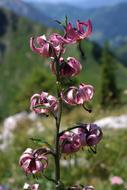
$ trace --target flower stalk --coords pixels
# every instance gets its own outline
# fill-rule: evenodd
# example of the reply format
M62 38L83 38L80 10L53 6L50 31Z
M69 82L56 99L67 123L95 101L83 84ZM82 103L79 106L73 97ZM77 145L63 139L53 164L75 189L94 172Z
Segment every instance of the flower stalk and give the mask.
M56 190L60 190L61 189L60 170L60 153L59 138L59 134L61 121L62 111L62 106L61 91L61 85L59 71L59 63L57 58L56 61L56 68L57 72L56 79L57 80L56 83L57 90L58 104L59 102L57 116L55 119L56 119L56 131L55 146L55 179L57 183L56 188Z
M36 38L36 39L32 37L30 40L30 47L32 51L44 57L51 58L50 67L51 71L56 77L56 85L57 97L51 95L47 92L43 91L41 93L37 93L32 96L30 100L30 110L35 112L36 114L49 116L47 115L51 114L55 120L56 129L55 132L55 141L54 146L50 146L50 144L40 139L31 138L34 142L41 143L41 148L34 150L28 147L25 152L21 156L19 160L19 164L27 175L31 175L36 176L36 174L44 171L48 166L48 156L51 155L54 161L55 169L55 179L53 179L44 174L43 173L43 177L49 181L53 182L56 186L56 190L94 190L93 186L80 186L76 185L66 188L61 180L61 176L60 159L62 154L72 154L87 146L94 152L96 151L96 146L102 138L102 132L100 128L95 124L84 124L80 123L73 127L68 128L60 132L62 113L63 102L71 106L82 106L86 111L90 113L91 111L90 109L86 108L85 103L90 101L93 97L95 91L93 86L88 84L80 83L78 87L72 86L67 87L67 89L62 86L63 83L62 78L66 80L79 74L82 69L82 65L80 63L76 58L72 57L68 57L66 62L62 56L66 51L65 45L73 44L79 42L84 39L88 37L91 33L92 29L91 21L83 22L77 21L77 27L73 28L72 24L67 22L67 17L64 28L65 32L64 36L54 33L47 38L43 35ZM39 184L26 184L24 189L38 190ZM42 147L42 144L44 144L49 147ZM83 30L85 26L86 30Z

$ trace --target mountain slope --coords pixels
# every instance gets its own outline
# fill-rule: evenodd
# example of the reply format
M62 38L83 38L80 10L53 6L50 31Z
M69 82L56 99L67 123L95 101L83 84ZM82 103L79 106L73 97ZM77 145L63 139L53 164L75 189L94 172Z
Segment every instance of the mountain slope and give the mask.
M52 3L55 5L57 5L57 3L66 3L68 5L74 6L85 9L95 8L99 8L104 6L108 6L115 5L122 2L127 2L127 0L109 0L111 1L103 0L77 0L79 1L75 0L57 0L59 1L51 0L23 0L21 1L28 2L35 2L35 4L39 4Z
M87 9L90 8L88 9L93 8L99 8L105 6L110 6L118 4L122 2L127 2L127 0L109 0L111 1L103 0L93 0L95 1L91 0L79 0L77 3L77 1L73 4L76 5L78 7Z
M36 24L16 15L12 12L3 10L0 9L0 14L2 18L0 20L0 24L4 29L0 37L0 85L0 119L4 118L4 117L24 109L29 109L29 99L32 94L44 90L54 92L54 87L53 83L54 77L51 77L48 60L41 57L35 54L30 50L29 45L29 40L31 36L36 36L44 34L51 34L54 30L50 28L45 28L38 24ZM83 70L81 74L77 80L84 82L93 84L96 88L96 103L98 103L99 92L101 77L100 71L101 71L100 65L98 64L101 54L102 48L95 43L85 41L83 48L85 55L86 60L82 60L77 45L68 47L68 52L67 50L66 56L75 56L83 65ZM118 65L118 74L117 76L118 84L121 89L126 89L127 69L120 64L117 59ZM3 19L7 21L3 23Z
M42 23L43 20L43 24L48 25L53 25L52 20L51 21L50 17L47 16L29 4L22 1L16 0L0 0L0 7L2 7L13 11L20 16L24 16L34 21L37 21Z
M93 32L94 34L92 38L93 39L101 43L102 43L106 40L110 40L111 45L120 45L122 41L127 41L127 3L121 3L117 5L99 8L89 9L85 9L81 8L66 4L58 4L40 3L33 3L33 6L40 11L45 14L50 13L50 17L53 19L64 20L66 14L74 24L77 19L84 20L91 19L93 24ZM54 11L51 10L56 10Z
M93 26L93 34L92 39L100 43L100 44L104 43L105 40L110 40L111 45L119 46L122 43L127 41L127 10L127 2L125 2L118 4L114 5L115 4L117 0L112 1L108 4L112 3L113 4L112 6L97 8L89 9L85 9L84 6L85 3L81 3L82 7L74 6L75 4L71 5L63 3L56 4L40 2L40 3L35 2L27 3L22 1L14 0L1 0L0 3L0 7L4 7L13 10L16 14L24 16L32 20L39 22L48 26L59 26L52 20L63 20L66 14L68 16L70 21L72 21L74 24L77 19L82 20L86 20L90 18L92 20ZM98 4L101 1L97 0ZM90 2L93 3L93 1Z
M2 118L6 115L12 114L11 113L12 108L9 108L9 104L14 101L15 97L18 92L23 80L24 80L33 69L41 65L43 60L44 59L37 56L37 57L30 51L29 44L29 40L31 36L40 35L44 33L46 33L47 29L46 28L28 21L23 18L16 15L12 12L6 10L0 9L0 14L1 12L4 16L0 19L0 26L1 24L3 19L2 18L6 19L8 21L3 23L3 27L4 29L6 25L6 31L5 29L0 38L0 71L1 75L0 76L0 118ZM18 104L17 107L18 109Z

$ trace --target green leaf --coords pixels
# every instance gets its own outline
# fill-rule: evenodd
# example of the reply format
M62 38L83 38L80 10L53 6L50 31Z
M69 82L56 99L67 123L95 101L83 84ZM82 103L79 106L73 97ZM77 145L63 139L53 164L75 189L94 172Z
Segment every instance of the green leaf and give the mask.
M36 138L30 138L30 140L32 140L35 144L39 145L43 145L44 144L48 146L48 147L52 149L52 147L47 141Z

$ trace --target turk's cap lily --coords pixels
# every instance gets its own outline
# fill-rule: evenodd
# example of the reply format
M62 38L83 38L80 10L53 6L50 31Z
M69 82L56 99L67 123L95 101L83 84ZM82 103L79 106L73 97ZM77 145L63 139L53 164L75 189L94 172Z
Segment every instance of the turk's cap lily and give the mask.
M88 22L79 21L79 20L76 22L77 28L74 28L71 23L68 23L68 24L65 30L65 39L70 43L74 43L78 41L82 40L88 37L92 32L92 25L90 20L86 21ZM84 30L84 28L85 26L86 30Z
M75 186L69 187L68 190L94 190L94 187L92 186L83 186L85 187L76 185Z
M95 124L81 124L76 127L80 126L79 127L78 130L78 134L80 137L81 142L82 146L88 145L86 146L92 146L97 145L100 141L102 139L103 135L101 128Z
M65 46L63 45L68 43L68 42L65 38L60 35L56 33L52 33L54 34L50 35L49 40L53 45L54 47L61 46L59 45L63 46Z
M82 66L78 60L77 60L73 57L68 57L66 62L62 57L59 59L59 60L60 76L65 77L72 77L78 75L82 69ZM51 62L50 64L52 72L52 73L56 74L57 73L56 70L56 66L55 62Z
M69 154L79 151L79 150L81 146L80 138L79 135L76 134L72 132L67 132L63 134L60 138L60 145L61 151L62 153Z
M53 54L52 49L50 45L47 41L44 35L42 36L40 36L35 39L32 37L30 39L30 47L33 52L37 53L42 56L46 57L50 57L54 55Z
M82 83L78 86L80 87L76 87L74 86L70 87L66 90L65 91L63 90L61 94L61 96L64 102L71 105L82 105L86 102L90 101L92 98L94 94L94 89L92 85L84 84Z
M39 36L35 39L32 37L30 39L30 47L33 52L37 53L42 56L47 57L55 57L61 53L64 53L65 51L64 44L68 43L67 42L67 40L63 38L63 37L56 33L52 33L54 34L50 35L48 39L47 39L45 35Z
M31 190L38 190L39 186L39 184L31 184L25 183L23 187L24 190L28 190L26 189Z
M31 148L27 148L21 156L19 160L19 164L26 174L34 174L42 171L48 167L48 159L45 155L45 152L44 154L40 153L36 150L32 150Z
M30 102L30 110L33 111L38 114L44 114L46 115L51 112L54 113L57 111L58 107L58 102L56 98L54 96L50 95L46 92L42 92L41 94L35 94L31 97Z

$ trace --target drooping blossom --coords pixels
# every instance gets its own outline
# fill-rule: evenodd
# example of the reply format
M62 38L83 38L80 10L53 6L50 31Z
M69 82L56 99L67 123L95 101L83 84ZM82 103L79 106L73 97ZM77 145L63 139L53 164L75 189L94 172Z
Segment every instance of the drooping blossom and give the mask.
M81 83L79 86L80 87L77 87L73 86L68 88L67 90L63 91L62 90L61 96L64 102L71 105L82 105L86 102L90 101L92 98L94 94L94 89L92 85L89 85Z
M33 51L41 55L41 56L48 57L54 57L60 54L60 53L64 53L65 50L64 45L66 42L67 44L67 40L63 38L63 37L56 33L53 33L47 40L45 35L40 36L35 39L32 36L30 39L30 47L32 50Z
M47 168L48 164L48 158L44 155L46 155L48 151L49 150L45 149L41 152L42 151L32 150L31 148L27 148L23 154L21 156L19 160L19 164L22 168L26 174L34 174L42 171Z
M124 182L122 178L118 176L114 176L110 178L110 181L112 185L122 185Z
M100 141L102 138L103 134L101 128L99 127L95 124L81 124L76 127L80 127L78 129L78 133L77 133L80 137L81 145L83 146L87 146L85 145L90 146L97 145Z
M65 47L64 49L65 44L68 44L68 42L65 38L60 35L56 33L54 33L50 35L49 40L51 44L52 44L55 49L57 56L60 52L63 53L65 52Z
M27 190L25 189L34 190L38 190L39 186L39 184L31 184L25 183L23 189Z
M72 132L67 132L63 134L60 138L60 144L61 152L64 153L68 154L76 152L80 149L81 145L81 144L80 140L79 135L76 134Z
M30 107L31 111L33 111L38 114L48 114L50 112L54 113L56 112L58 108L58 104L57 100L54 96L50 95L46 92L42 92L41 94L35 94L31 97L30 102Z
M74 43L78 41L82 40L86 38L91 34L92 30L92 25L90 20L87 21L89 22L85 22L81 21L80 23L79 19L76 23L77 28L74 28L71 23L68 23L68 24L65 30L65 34L64 38L70 43ZM86 30L84 30L84 28L85 26Z
M79 74L82 68L82 66L78 60L77 60L73 57L68 57L66 62L62 57L61 57L59 61L60 72L60 76L65 77L71 77L75 76ZM56 67L55 62L51 62L51 69L54 74L56 74Z
M94 187L92 186L83 186L85 187L76 185L75 186L69 187L68 190L94 190Z

